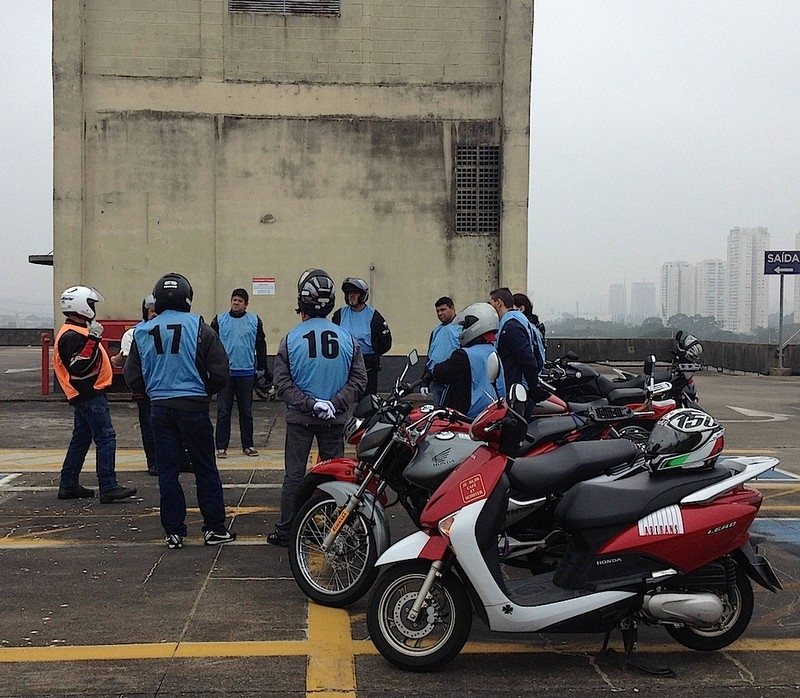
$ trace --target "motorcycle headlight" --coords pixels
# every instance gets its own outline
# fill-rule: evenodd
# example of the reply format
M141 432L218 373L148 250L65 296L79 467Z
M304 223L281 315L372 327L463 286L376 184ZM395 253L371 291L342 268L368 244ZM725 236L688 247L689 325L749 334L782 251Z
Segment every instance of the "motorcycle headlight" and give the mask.
M443 536L449 540L451 527L455 520L455 515L451 515L439 521L438 525L438 529Z

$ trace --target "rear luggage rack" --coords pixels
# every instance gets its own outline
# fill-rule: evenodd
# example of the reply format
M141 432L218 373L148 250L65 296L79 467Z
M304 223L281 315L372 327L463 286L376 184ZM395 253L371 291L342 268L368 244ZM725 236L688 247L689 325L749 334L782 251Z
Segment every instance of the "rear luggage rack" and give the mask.
M595 421L601 422L604 421L616 421L631 418L635 415L631 408L626 406L605 405L603 406L594 406L589 408L587 412L588 416Z

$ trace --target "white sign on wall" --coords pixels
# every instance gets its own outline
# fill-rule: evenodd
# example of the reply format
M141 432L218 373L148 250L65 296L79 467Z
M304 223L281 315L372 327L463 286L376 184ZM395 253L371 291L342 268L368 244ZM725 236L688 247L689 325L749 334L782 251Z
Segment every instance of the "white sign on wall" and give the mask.
M253 295L275 295L275 287L276 281L275 277L252 277L252 291Z

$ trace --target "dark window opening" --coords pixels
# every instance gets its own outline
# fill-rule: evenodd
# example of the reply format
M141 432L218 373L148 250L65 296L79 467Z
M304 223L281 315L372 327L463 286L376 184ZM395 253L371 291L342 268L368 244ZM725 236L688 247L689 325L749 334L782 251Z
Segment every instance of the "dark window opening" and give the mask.
M500 217L500 146L485 144L460 144L456 146L455 165L455 230L456 234L490 235L499 233Z
M230 13L271 13L289 15L297 15L301 14L331 16L340 16L340 0L229 0L228 4Z

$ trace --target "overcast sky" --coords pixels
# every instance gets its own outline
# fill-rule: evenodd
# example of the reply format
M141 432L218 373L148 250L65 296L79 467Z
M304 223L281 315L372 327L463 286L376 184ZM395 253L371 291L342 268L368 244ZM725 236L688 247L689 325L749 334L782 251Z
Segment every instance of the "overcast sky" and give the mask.
M637 281L656 282L663 261L725 258L727 234L732 227L767 226L773 249L793 249L800 223L800 0L535 0L531 144L530 291L539 312L546 317L565 311L591 315L607 312L608 284ZM5 264L0 280L0 313L11 304L24 312L47 312L50 308L52 270L27 263L28 254L48 254L52 249L52 103L50 73L51 25L50 0L0 0L0 75L4 107L0 112L0 236ZM777 278L770 293L777 305Z

